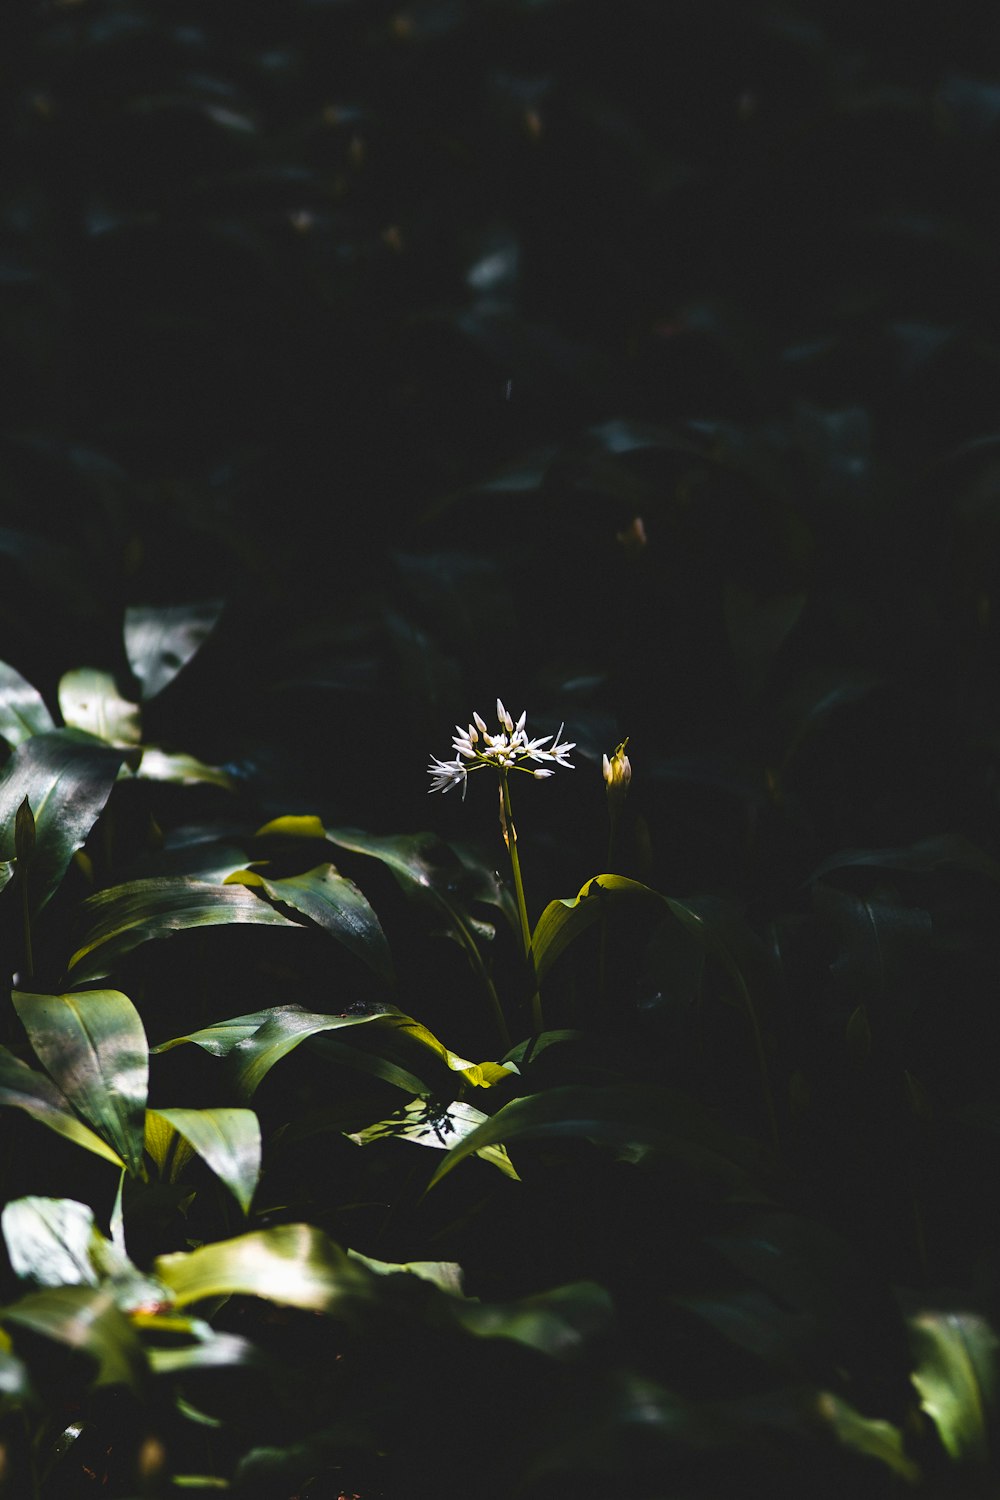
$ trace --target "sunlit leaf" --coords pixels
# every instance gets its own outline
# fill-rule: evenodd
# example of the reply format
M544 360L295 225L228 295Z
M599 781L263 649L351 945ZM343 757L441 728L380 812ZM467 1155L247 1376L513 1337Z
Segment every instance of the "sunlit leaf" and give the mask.
M95 1381L96 1385L123 1384L133 1387L141 1386L147 1367L141 1344L127 1317L118 1307L110 1290L101 1287L66 1286L48 1288L30 1293L0 1311L0 1321L14 1329L15 1343L17 1327L21 1327L86 1354L96 1362L97 1369Z
M179 1308L206 1298L238 1294L258 1296L281 1304L319 1311L332 1311L341 1298L352 1293L359 1283L363 1285L366 1273L318 1229L306 1224L286 1224L254 1232L232 1239L207 1245L190 1252L180 1252L159 1257L154 1268L157 1275L170 1288Z
M833 1393L823 1391L817 1399L817 1409L822 1420L828 1424L843 1445L858 1453L877 1460L907 1481L915 1484L921 1477L918 1465L905 1454L901 1431L888 1421L865 1417L844 1400Z
M159 1111L147 1108L145 1119L145 1131L144 1142L146 1150L156 1164L161 1173L166 1173L168 1181L172 1183L177 1181L186 1163L196 1154L194 1148Z
M164 1120L186 1139L210 1169L230 1189L243 1211L247 1214L259 1179L262 1147L259 1121L254 1111L244 1108L217 1107L208 1109L164 1108L150 1112Z
M119 1154L78 1118L65 1098L47 1076L31 1068L4 1048L0 1047L0 1105L20 1108L57 1133L111 1162L120 1169L125 1165Z
M908 1319L916 1363L912 1377L923 1406L934 1422L942 1443L953 1459L978 1467L987 1467L990 1457L990 1429L997 1412L1000 1393L997 1358L1000 1342L989 1323L977 1313L962 1311L951 1312L923 1311Z
M219 767L207 765L192 755L181 752L167 752L152 746L145 748L136 775L142 779L186 785L204 784L217 786L229 790L233 789L233 781L227 772Z
M286 815L270 821L258 829L255 838L305 839L325 842L327 837L325 828L321 820L316 815Z
M86 841L112 790L124 753L77 731L58 730L33 736L18 747L0 773L0 859L11 859L14 853L15 812L27 796L35 818L36 844L29 877L32 904L38 909L46 904L58 887L74 854Z
M602 902L627 897L663 901L663 896L637 881L613 874L602 874L588 881L575 898L557 900L549 903L542 912L532 935L532 951L537 979L540 983L555 961L572 941L596 922L606 908Z
M123 955L145 942L168 937L179 931L199 927L239 923L266 924L294 929L300 926L281 914L272 904L243 887L220 885L179 876L136 880L98 892L84 901L82 909L90 924L83 943L68 962L74 979L80 983L106 975Z
M442 1150L449 1150L489 1119L483 1112L461 1101L440 1105L424 1098L417 1098L392 1115L357 1132L349 1132L349 1138L361 1146L380 1139L395 1138ZM481 1149L476 1154L500 1169L508 1177L520 1180L505 1148L494 1143Z
M165 606L132 606L125 611L124 632L125 648L132 671L140 683L144 700L151 699L164 689L194 656L218 622L223 606L219 599L197 603Z
M148 1348L149 1365L155 1374L166 1375L182 1374L192 1370L261 1365L266 1363L265 1355L247 1339L232 1333L217 1332L204 1325L208 1335L184 1346ZM151 1320L146 1326L154 1330L175 1333L180 1319ZM193 1324L201 1320L189 1319L188 1323ZM214 1421L206 1425L219 1425Z
M0 662L0 735L12 749L34 735L54 729L55 725L40 693L10 665Z
M53 996L14 991L13 1002L38 1057L74 1108L123 1157L133 1175L141 1172L145 1108L148 1084L148 1048L141 1018L129 998L117 990L97 990Z
M366 1024L376 1019L379 1013L339 1016L309 1012L294 1006L283 1006L238 1017L159 1044L153 1051L163 1052L189 1041L218 1057L235 1056L235 1082L238 1093L244 1099L251 1098L262 1080L278 1061L311 1036L324 1032Z
M654 1150L696 1168L705 1180L715 1179L731 1187L746 1186L754 1169L760 1171L766 1164L758 1147L731 1134L692 1099L673 1090L620 1086L564 1086L512 1100L453 1147L429 1183L433 1187L465 1157L489 1145L536 1137L574 1137L617 1148Z
M88 1205L69 1199L28 1196L7 1203L0 1216L0 1224L12 1269L16 1275L46 1286L77 1285L96 1286L100 1279L90 1257L91 1236L94 1230L94 1215Z
M227 884L243 884L261 889L274 901L290 907L306 916L352 951L387 981L392 979L392 961L385 935L377 917L367 900L354 883L337 872L331 863L315 867L300 875L271 879L261 872L241 871L227 877Z
M118 690L111 674L92 668L80 668L65 674L60 681L58 691L59 708L67 726L78 729L116 746L128 747L138 745L141 740L140 710L137 705L125 699Z

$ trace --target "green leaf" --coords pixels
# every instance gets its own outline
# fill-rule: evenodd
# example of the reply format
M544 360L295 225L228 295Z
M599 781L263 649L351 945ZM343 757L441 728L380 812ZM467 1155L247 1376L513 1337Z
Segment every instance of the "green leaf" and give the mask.
M163 690L195 655L218 622L224 604L219 599L194 603L169 606L134 606L125 610L124 643L130 666L141 685L143 698L146 702Z
M59 707L67 726L78 729L116 746L133 747L141 742L140 708L120 695L111 674L92 668L82 668L66 673L61 679L58 690Z
M431 833L425 832L409 835L376 835L350 828L327 829L327 838L339 847L377 859L389 869L406 893L415 899L430 902L440 918L446 918L446 932L464 946L468 946L470 931L480 931L481 926L470 909L474 901L500 907L514 925L517 920L511 898L492 870L488 870L471 855L453 848Z
M266 1364L265 1356L250 1341L236 1334L217 1332L200 1319L171 1317L165 1318L152 1317L141 1322L140 1326L155 1331L159 1329L174 1336L184 1328L193 1330L198 1326L202 1330L192 1343L184 1346L148 1348L148 1357L151 1368L155 1374L164 1375L184 1374L191 1370L260 1365ZM206 1425L222 1425L213 1420L206 1420ZM185 1414L190 1415L190 1407Z
M283 1006L249 1014L218 1023L193 1033L171 1039L151 1049L156 1054L190 1041L219 1058L236 1053L236 1088L241 1098L250 1099L266 1075L277 1062L308 1038L319 1033L366 1024L378 1018L380 1013L340 1016L308 1012L296 1006Z
M25 1197L7 1205L2 1214L2 1229L14 1273L48 1286L79 1285L106 1286L123 1312L162 1303L166 1288L138 1271L123 1249L100 1234L95 1225L93 1211L87 1205L68 1199Z
M15 1303L0 1310L0 1321L16 1330L21 1327L91 1356L97 1366L95 1385L125 1384L134 1388L141 1386L147 1367L141 1344L128 1319L118 1307L110 1290L106 1288L82 1286L63 1286L30 1293Z
M168 1108L149 1112L168 1123L190 1144L211 1170L232 1192L244 1213L248 1213L260 1173L262 1147L259 1121L254 1111L244 1108L212 1108L208 1109Z
M94 1212L85 1204L69 1199L28 1196L7 1203L0 1216L0 1225L14 1275L48 1286L75 1285L96 1286L100 1279L90 1257L91 1237L94 1231Z
M983 1469L989 1465L990 1428L1000 1393L998 1381L997 1354L1000 1342L987 1321L976 1313L925 1311L907 1320L917 1365L911 1377L925 1410L934 1422L943 1445L953 1459Z
M270 821L256 831L255 838L304 839L325 842L327 838L326 830L321 820L316 815L286 815Z
M126 1166L122 1158L93 1131L80 1120L64 1097L48 1077L31 1068L4 1048L0 1046L0 1105L20 1108L49 1128L111 1162L120 1169Z
M906 846L872 849L845 849L824 861L809 877L809 883L821 880L832 872L846 868L861 867L904 870L916 873L929 873L942 867L951 866L981 874L994 881L1000 881L1000 864L963 835L952 833L922 839Z
M218 1057L235 1056L237 1091L248 1100L275 1063L308 1038L365 1025L371 1029L365 1040L376 1046L376 1035L383 1048L378 1056L347 1046L336 1049L339 1059L385 1078L408 1091L432 1092L431 1083L413 1069L424 1068L430 1059L465 1077L472 1085L485 1086L508 1080L511 1070L491 1062L474 1064L452 1052L421 1024L390 1005L357 1015L335 1015L311 1012L289 1004L215 1023L194 1033L169 1039L150 1050L158 1053L190 1041Z
M118 990L97 990L56 996L14 991L12 1000L38 1057L74 1108L119 1154L133 1175L141 1174L145 1111L148 1085L148 1047L141 1018L130 999Z
M18 808L27 796L35 817L36 843L29 879L33 908L43 908L58 887L75 852L82 847L106 803L121 764L123 752L73 730L58 730L33 736L18 747L0 773L0 859L11 859L14 854L15 821Z
M817 1406L820 1417L832 1430L843 1445L862 1455L876 1459L908 1482L915 1483L921 1478L920 1468L905 1454L901 1432L886 1420L865 1418L843 1399L829 1392L822 1392L817 1399Z
M391 1116L359 1131L349 1133L348 1138L362 1146L379 1139L394 1138L441 1150L449 1150L491 1118L472 1106L458 1100L443 1105L419 1096ZM495 1144L479 1149L476 1154L500 1169L507 1176L515 1180L520 1180L505 1148Z
M36 840L35 819L28 799L26 796L17 809L15 820L15 858L17 866L25 870L34 853Z
M31 737L54 729L55 725L40 693L10 665L0 662L0 735L12 749Z
M341 1300L366 1284L365 1272L318 1229L308 1224L280 1225L188 1251L158 1257L154 1267L156 1275L171 1289L178 1307L216 1296L253 1295L281 1304L317 1311L332 1311Z
M219 767L207 765L192 755L180 752L166 752L156 747L145 747L136 775L140 778L183 785L209 784L232 790L234 784L229 774Z
M491 1304L472 1301L457 1302L454 1309L457 1320L466 1330L478 1337L510 1339L552 1357L563 1360L575 1357L591 1339L607 1332L614 1325L614 1307L610 1295L603 1287L591 1282L581 1282L559 1287L511 1302Z
M242 884L263 889L272 900L290 907L306 916L357 955L385 980L391 981L393 977L392 961L385 935L377 917L367 900L354 883L337 872L331 862L314 867L301 875L272 879L257 871L240 871L228 877L226 884Z
M751 1180L749 1174L767 1166L762 1153L754 1144L734 1136L690 1098L673 1090L619 1086L564 1086L512 1100L455 1145L428 1184L431 1188L467 1156L493 1144L531 1137L575 1137L630 1151L655 1150L694 1168L704 1180L717 1179L724 1187L746 1189Z
M463 1271L461 1265L456 1262L419 1261L402 1263L387 1262L369 1257L351 1248L347 1253L350 1259L364 1266L376 1276L407 1274L429 1282L453 1297L463 1295Z
M267 924L295 929L300 926L244 887L220 885L180 876L136 880L98 892L83 903L83 911L92 923L80 948L73 954L68 966L79 983L106 975L123 955L147 941L169 937L183 929L235 923Z
M532 935L532 949L536 977L539 983L571 941L597 921L605 908L602 902L626 897L650 899L661 902L666 899L649 887L628 878L612 874L601 874L587 881L575 898L552 901L543 911Z

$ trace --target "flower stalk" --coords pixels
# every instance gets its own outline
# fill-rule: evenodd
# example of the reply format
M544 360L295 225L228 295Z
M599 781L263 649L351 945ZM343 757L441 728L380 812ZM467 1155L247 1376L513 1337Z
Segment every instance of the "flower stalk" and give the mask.
M476 711L465 729L458 725L452 743L456 755L448 761L432 756L428 768L432 791L446 792L461 785L463 801L466 795L469 775L476 771L489 768L498 774L501 828L511 863L522 945L525 961L533 978L531 927L527 911L509 785L511 773L518 771L539 779L551 777L557 768L574 769L568 755L575 745L562 740L563 725L556 734L529 738L526 728L526 711L515 721L499 698L496 703L498 728L494 733ZM531 1003L532 1026L536 1034L543 1029L543 1017L540 995L535 983Z

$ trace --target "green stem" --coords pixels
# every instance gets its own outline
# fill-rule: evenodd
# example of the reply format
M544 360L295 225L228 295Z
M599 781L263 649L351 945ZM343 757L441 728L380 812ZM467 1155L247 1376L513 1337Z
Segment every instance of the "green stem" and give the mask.
M598 987L599 1007L602 1013L606 1010L607 988L608 915L602 899L600 922L600 931L598 961ZM607 858L605 868L611 874L614 870L613 860L617 827L617 812L614 806L609 804L609 834ZM601 897L600 888L597 895Z
M513 819L507 772L500 771L500 783L505 837L511 862L525 960L534 979L534 967L532 954L531 931L528 918L517 846L517 837ZM531 1000L532 1028L537 1035L543 1030L544 1024L539 991L535 984Z
M20 881L22 901L22 914L24 947L26 975L29 980L33 977L34 971L33 952L28 885L25 871L21 872Z
M458 929L473 968L484 984L495 1018L503 1051L508 1052L511 1047L511 1038L496 989L484 964L476 941L454 908L440 898L438 899Z

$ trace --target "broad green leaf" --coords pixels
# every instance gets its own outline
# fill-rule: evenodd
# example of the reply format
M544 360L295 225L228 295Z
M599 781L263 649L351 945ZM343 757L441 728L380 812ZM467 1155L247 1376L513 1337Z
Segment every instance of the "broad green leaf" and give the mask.
M250 1099L262 1080L277 1062L308 1038L319 1033L366 1024L381 1018L381 1013L340 1016L308 1012L294 1006L283 1006L234 1018L160 1044L151 1050L161 1053L189 1041L218 1057L227 1057L235 1053L235 1084L240 1097Z
M315 815L286 815L270 821L256 831L255 838L304 839L325 842L327 838L326 830L321 820Z
M601 874L588 881L575 898L554 901L544 909L533 934L532 945L536 976L540 982L567 945L600 918L605 902L641 898L661 903L692 935L704 950L718 961L733 983L741 1006L746 1010L756 1031L756 1014L744 970L757 939L733 903L723 901L679 899L665 896L638 882L612 874Z
M1000 1342L990 1325L977 1313L925 1311L907 1320L917 1365L911 1377L925 1409L934 1422L943 1445L953 1459L983 1469L990 1463L990 1426L996 1415L1000 1393L997 1358Z
M17 810L15 818L15 864L20 867L26 867L33 856L36 842L36 832L34 816L28 798L25 797Z
M2 1217L3 1233L14 1272L47 1286L80 1285L104 1285L111 1293L117 1306L126 1312L161 1305L167 1289L138 1270L121 1247L104 1237L96 1228L91 1207L73 1200L29 1197L7 1204Z
M97 1364L95 1385L122 1384L138 1388L142 1383L147 1367L141 1344L127 1317L118 1307L110 1290L102 1287L64 1286L48 1288L27 1294L17 1302L0 1310L0 1321L14 1329L15 1344L17 1328L22 1327L89 1355Z
M147 1108L145 1119L145 1149L169 1183L177 1182L184 1165L196 1154L192 1145L157 1111Z
M149 1112L165 1121L184 1137L215 1175L230 1189L244 1213L248 1213L260 1172L262 1147L259 1120L251 1109L221 1107L208 1109L168 1108Z
M182 1374L192 1370L243 1366L262 1365L266 1363L264 1355L248 1340L236 1334L217 1332L204 1325L210 1335L184 1346L166 1347L152 1347L147 1351L150 1366L155 1374L166 1375ZM169 1327L169 1323L179 1324L182 1320L174 1319L153 1320L142 1326L176 1334L176 1328ZM201 1320L189 1319L188 1323L193 1324Z
M231 790L233 786L232 778L222 768L205 764L192 755L181 752L166 752L156 747L149 746L145 748L136 774L139 778L184 785L208 784Z
M666 899L647 886L628 878L612 874L601 874L588 881L575 898L552 901L543 911L532 935L532 948L536 977L540 983L552 965L573 939L596 922L605 908L603 902L624 897L644 898L662 902Z
M78 1118L65 1098L47 1076L29 1067L5 1048L0 1047L0 1105L20 1108L49 1128L111 1162L120 1169L126 1166L119 1154Z
M242 884L262 889L274 901L290 907L306 916L357 955L385 980L391 981L393 974L391 957L385 935L376 915L365 897L353 882L338 873L332 863L319 865L300 875L272 879L258 871L239 871L227 878L227 884Z
M359 1015L334 1015L310 1012L288 1005L236 1017L161 1043L151 1050L161 1052L189 1041L218 1057L234 1056L236 1089L248 1100L275 1063L308 1038L364 1025L369 1028L361 1047L336 1047L336 1057L412 1092L433 1092L433 1078L424 1077L430 1060L462 1075L471 1085L485 1087L507 1080L515 1069L491 1062L472 1063L452 1052L420 1023L389 1005Z
M994 881L1000 881L1000 864L970 840L956 832L919 840L907 846L872 849L845 849L825 860L809 877L809 883L819 881L832 872L846 868L869 867L927 873L943 867L950 866L981 874Z
M442 1106L424 1098L416 1098L391 1116L359 1131L350 1133L348 1138L362 1146L380 1139L395 1138L442 1150L449 1150L489 1119L483 1112L459 1100ZM476 1154L500 1169L507 1176L515 1180L520 1180L505 1148L494 1143L482 1148Z
M372 1258L354 1250L348 1250L348 1258L363 1265L376 1276L407 1274L432 1283L451 1296L463 1296L463 1269L457 1262L442 1262L420 1261L403 1263L387 1262Z
M431 1054L451 1071L458 1073L475 1087L488 1087L508 1081L517 1068L487 1061L477 1064L459 1056L449 1049L423 1024L398 1012L384 1012L375 1019L375 1031L391 1030L409 1048L418 1066L421 1051Z
M54 729L55 725L40 693L10 665L0 662L0 735L12 749L31 737Z
M511 897L494 873L466 851L451 847L434 834L428 832L406 835L376 835L350 828L327 829L327 838L339 847L377 859L389 869L405 891L415 898L430 901L446 921L446 931L467 947L469 931L479 931L481 926L470 911L470 903L477 902L500 907L514 925L517 920Z
M468 1300L454 1303L454 1313L461 1326L477 1337L509 1339L561 1360L574 1358L593 1337L606 1334L614 1323L614 1308L610 1294L602 1287L590 1281L562 1286L514 1301L491 1304Z
M162 691L194 656L218 622L223 606L219 599L194 603L168 606L132 606L125 611L124 642L131 669L141 685L143 700L149 700Z
M921 1478L919 1467L905 1454L901 1432L892 1424L884 1420L865 1417L844 1400L831 1392L822 1392L817 1399L817 1406L820 1417L832 1430L843 1445L865 1456L876 1459L908 1482L915 1483Z
M46 1286L79 1285L96 1286L100 1279L90 1257L91 1237L94 1231L94 1214L88 1205L69 1199L28 1196L7 1203L0 1216L0 1224L12 1269L16 1275Z
M58 887L75 852L82 847L108 800L124 753L75 730L58 730L33 736L18 747L0 773L0 860L13 858L15 821L17 809L27 796L35 818L36 845L28 880L33 908L43 908Z
M295 930L299 925L280 913L272 904L243 887L220 885L179 876L136 880L98 892L83 903L83 911L91 924L83 943L68 962L75 980L81 983L106 975L123 955L145 942L168 937L179 931L196 927L240 923L270 924Z
M257 1231L229 1240L159 1257L154 1266L156 1275L171 1289L178 1308L213 1296L253 1295L284 1305L328 1312L366 1283L366 1273L320 1230L310 1225L293 1223Z
M766 1166L762 1152L752 1143L732 1135L690 1098L675 1091L623 1086L564 1086L512 1100L455 1145L428 1184L433 1187L464 1158L490 1145L531 1137L578 1137L598 1144L631 1150L654 1150L695 1168L703 1179L717 1178L724 1186L746 1188L750 1172Z
M141 742L140 707L121 696L111 674L92 668L81 668L65 674L60 681L58 691L59 708L67 726L78 729L116 746L133 747Z
M41 1062L75 1109L121 1156L134 1176L141 1173L145 1111L148 1085L148 1047L141 1019L130 999L118 990L96 990L54 996L14 991L13 1003Z

